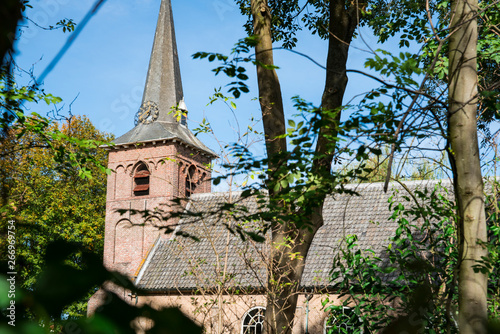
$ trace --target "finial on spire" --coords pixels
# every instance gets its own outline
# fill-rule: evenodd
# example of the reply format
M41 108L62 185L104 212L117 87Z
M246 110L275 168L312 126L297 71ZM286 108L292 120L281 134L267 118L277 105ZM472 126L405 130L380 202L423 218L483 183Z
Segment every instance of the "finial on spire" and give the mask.
M179 101L178 109L182 112L181 117L181 125L187 126L187 107L184 100L184 98L183 96L180 102Z
M130 144L156 142L169 140L180 141L215 158L215 153L208 148L188 129L185 115L187 111L186 105L183 99L183 93L175 35L171 4L171 0L162 0L160 10L143 97L142 104L136 116L135 127L126 133L114 140L116 147L126 147ZM184 113L178 123L177 115L171 111L176 108Z
M175 116L171 114L171 108L178 105L183 97L183 91L176 42L171 0L162 0L160 10L148 72L143 96L142 105L149 104L155 104L158 109L158 116L155 121L172 123L176 123Z

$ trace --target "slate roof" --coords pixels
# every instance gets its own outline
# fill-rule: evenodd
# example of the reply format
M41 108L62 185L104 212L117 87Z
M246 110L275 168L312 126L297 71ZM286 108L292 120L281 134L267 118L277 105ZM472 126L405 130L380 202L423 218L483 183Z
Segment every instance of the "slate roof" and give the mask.
M131 130L114 140L115 145L124 145L138 143L144 143L156 141L157 142L164 140L172 140L176 139L215 157L217 156L212 150L207 147L184 125L176 123L156 121L148 124L140 123Z
M113 141L116 146L176 139L214 157L218 156L203 144L183 123L178 121L171 112L171 108L179 105L183 97L183 90L175 34L171 0L162 0L157 24L143 96L142 103L152 102L158 107L158 119L148 124L139 123L134 128Z
M216 274L226 265L225 287L242 287L259 289L265 285L266 278L264 262L262 258L264 244L249 241L243 242L240 237L229 232L226 226L231 223L231 219L221 216L213 215L202 219L192 218L182 219L176 231L196 236L199 241L177 236L169 240L158 239L142 267L136 280L136 284L139 288L153 292L184 290L213 287L216 279L222 279ZM306 260L301 286L305 288L321 288L329 285L329 273L332 267L333 259L339 248L339 242L344 236L354 234L358 235L358 244L361 249L372 248L379 257L384 258L384 250L389 238L394 235L398 224L388 219L392 214L389 210L389 197L397 190L396 199L408 193L399 183L392 183L387 193L383 192L381 183L352 185L346 186L356 191L360 195L337 194L326 199L323 211L324 224L317 233L313 241ZM193 195L186 209L195 212L211 212L229 201L236 201L239 197L239 193L211 193ZM411 190L427 188L433 190L437 181L411 181L404 184ZM247 200L246 204L250 213L255 212L257 206L254 200ZM442 186L451 189L451 181L442 181Z
M174 115L170 113L172 107L178 105L184 96L183 92L180 68L178 57L172 8L170 0L161 0L160 9L155 34L143 96L142 103L150 101L154 102L158 107L159 111L158 121L164 122L177 123Z

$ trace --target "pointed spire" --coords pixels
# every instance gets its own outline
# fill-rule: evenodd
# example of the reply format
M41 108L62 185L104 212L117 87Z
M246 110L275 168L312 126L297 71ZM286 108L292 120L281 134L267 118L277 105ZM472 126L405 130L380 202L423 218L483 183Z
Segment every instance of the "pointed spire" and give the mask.
M177 105L180 110L188 112L183 99L183 93L173 20L171 0L162 0L148 72L141 106L136 115L136 127L114 140L116 147L122 146L126 147L131 144L165 141L170 140L182 142L211 156L216 157L215 153L208 148L188 129L184 115L178 123L175 115L170 113L172 107Z
M153 102L158 106L158 116L157 121L164 122L173 123L177 122L173 114L169 114L172 106L177 106L183 97L183 93L179 63L176 42L174 25L171 4L171 0L162 0L158 20L154 41L143 97L142 104Z

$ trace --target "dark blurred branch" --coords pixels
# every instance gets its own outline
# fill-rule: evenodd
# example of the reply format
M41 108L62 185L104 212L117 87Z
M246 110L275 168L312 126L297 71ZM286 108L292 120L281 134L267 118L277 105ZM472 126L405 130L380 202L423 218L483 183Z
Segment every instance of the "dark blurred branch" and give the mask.
M12 50L13 44L15 39L16 31L17 26L19 21L22 17L22 13L23 5L21 1L15 0L2 0L2 3L0 5L0 57L2 61L2 67L7 65L7 56Z

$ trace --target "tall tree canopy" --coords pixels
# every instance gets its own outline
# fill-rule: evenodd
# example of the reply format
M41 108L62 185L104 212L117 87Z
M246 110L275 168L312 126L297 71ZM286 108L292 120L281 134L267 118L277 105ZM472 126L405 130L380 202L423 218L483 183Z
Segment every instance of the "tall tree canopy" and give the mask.
M469 199L482 203L481 170L479 166L479 148L467 143L477 143L477 116L484 129L500 116L495 111L499 101L498 79L499 45L495 41L498 1L485 1L479 4L468 1L360 1L356 2L334 1L307 1L304 5L296 1L236 0L243 14L249 17L246 28L250 36L246 42L255 48L255 57L240 58L241 48L235 48L236 62L252 60L256 67L267 154L264 164L267 175L265 186L268 190L271 206L286 214L273 216L271 221L272 241L272 265L268 273L268 305L266 311L266 332L271 333L290 333L296 305L296 294L308 248L315 233L322 224L322 204L327 194L343 183L331 166L344 148L339 148L339 142L352 136L362 140L355 158L364 160L367 147L377 154L382 153L372 147L387 143L391 145L386 181L390 179L394 156L399 152L423 152L427 149L445 151L450 157L460 220L457 227L462 249L462 265L476 279L483 280L485 273L471 273L486 254L481 243L485 241L483 231L470 237L462 235L473 226L464 222L473 218L466 211L471 209ZM273 42L280 42L286 48L293 48L297 43L296 34L303 26L328 41L325 84L320 107L315 108L302 102L295 105L313 112L316 122L308 130L290 120L288 124L299 133L298 138L287 129L279 80L273 58ZM366 61L365 66L381 74L382 87L367 94L348 119L342 112L347 108L342 102L347 82L347 61L349 46L359 25L369 25L381 42L396 36L402 48L417 43L422 48L420 53L401 52L398 57L384 50L373 51L373 57ZM465 296L471 293L482 306L480 311L461 309L461 328L484 326L478 332L485 332L485 291L471 291L468 286L460 293ZM301 183L295 175L297 154L312 151L303 149L308 135L311 140L307 145L314 148L307 171L299 175L309 180ZM223 56L214 54L208 60L220 59L225 63L222 68L228 76L244 80L243 70ZM480 82L484 91L478 95L473 85L477 81L476 54L457 60L456 55L479 46ZM474 233L485 230L484 204L474 210L479 220ZM247 90L241 82L234 82L230 89L236 97ZM475 165L474 170L460 171L455 162L459 155L461 163ZM478 251L474 257L466 260L467 247L474 244ZM471 82L468 92L458 89L462 82ZM459 144L456 134L465 135L464 126L471 130ZM480 108L480 112L464 112L464 103L470 108ZM470 31L479 19L481 23L479 32ZM431 146L428 138L436 138L439 144ZM457 120L461 114L466 114L465 119ZM463 283L470 279L460 276ZM204 58L209 54L196 54Z
M33 290L37 278L44 268L45 251L49 243L59 240L78 243L86 250L102 257L103 248L106 186L106 173L93 164L86 166L93 177L89 179L80 177L78 168L69 163L61 164L54 159L54 153L39 133L22 133L13 129L3 141L0 153L0 161L4 185L9 191L8 201L4 207L3 220L14 220L16 228L17 260L20 286ZM51 145L57 145L59 149L77 153L80 147L66 139L66 135L73 141L87 141L91 138L100 142L110 141L111 136L96 129L86 117L74 116L60 123L54 123L48 126L47 131L59 131L64 137L51 141ZM94 146L87 153L103 166L107 164L107 152ZM85 314L86 307L82 304L68 315ZM79 268L79 261L77 256L71 260L75 266ZM2 250L6 250L7 238L2 238ZM6 226L2 226L2 234L6 233Z

